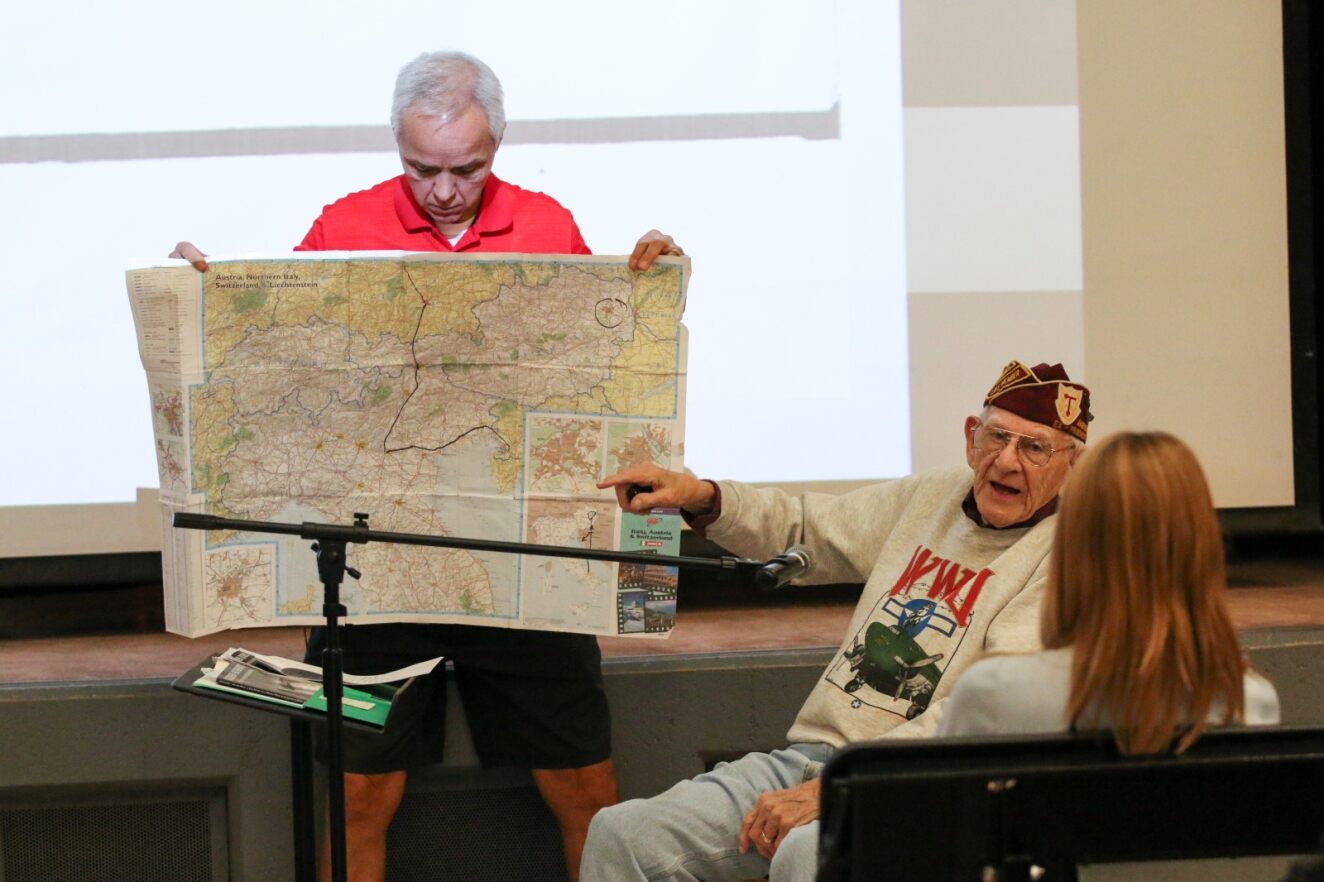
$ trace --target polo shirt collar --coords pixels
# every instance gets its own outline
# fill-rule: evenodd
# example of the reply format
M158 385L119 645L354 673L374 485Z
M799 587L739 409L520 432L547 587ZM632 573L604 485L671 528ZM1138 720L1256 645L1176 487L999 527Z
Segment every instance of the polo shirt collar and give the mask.
M484 186L484 191L477 218L471 228L464 233L467 238L471 233L479 236L507 231L513 225L513 197L508 186L493 174L490 174ZM436 231L435 225L413 198L406 175L401 175L394 199L395 210L402 226L409 232Z
M479 236L504 232L510 229L513 224L513 214L514 200L508 184L489 173L478 215L471 230Z

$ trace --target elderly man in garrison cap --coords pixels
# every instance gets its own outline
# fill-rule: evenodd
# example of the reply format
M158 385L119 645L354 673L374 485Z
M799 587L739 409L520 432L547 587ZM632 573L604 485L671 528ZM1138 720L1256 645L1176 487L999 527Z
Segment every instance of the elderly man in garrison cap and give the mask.
M1010 363L990 390L980 415L967 418L964 427L967 465L876 484L842 495L790 494L726 481L718 483L651 467L633 468L609 477L602 486L615 486L622 506L637 513L656 507L680 507L694 527L734 553L764 560L798 543L813 561L804 581L820 583L866 582L840 650L823 673L790 730L786 750L750 754L647 800L635 800L600 811L592 822L581 868L582 882L630 880L741 880L768 875L772 882L815 878L819 774L831 751L856 740L930 736L956 678L984 652L1037 650L1039 609L1059 491L1083 448L1091 415L1089 393L1058 365Z

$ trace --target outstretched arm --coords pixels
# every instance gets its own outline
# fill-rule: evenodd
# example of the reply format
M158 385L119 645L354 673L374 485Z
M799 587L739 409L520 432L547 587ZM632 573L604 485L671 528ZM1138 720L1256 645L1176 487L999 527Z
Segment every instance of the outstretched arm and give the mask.
M692 515L704 515L712 510L715 490L712 484L685 473L666 470L653 465L630 467L606 478L597 485L599 489L614 488L620 505L625 510L642 514L654 508L679 508Z

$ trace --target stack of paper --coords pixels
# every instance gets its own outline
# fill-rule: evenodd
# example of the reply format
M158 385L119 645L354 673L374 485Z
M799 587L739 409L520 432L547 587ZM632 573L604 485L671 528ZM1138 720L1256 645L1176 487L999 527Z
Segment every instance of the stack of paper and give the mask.
M304 709L326 711L327 703L322 688L322 671L319 667L277 656L263 655L239 648L230 648L215 658L212 667L206 669L194 685ZM343 716L379 727L385 726L392 703L415 678L430 673L442 659L436 658L408 667L377 675L343 675Z

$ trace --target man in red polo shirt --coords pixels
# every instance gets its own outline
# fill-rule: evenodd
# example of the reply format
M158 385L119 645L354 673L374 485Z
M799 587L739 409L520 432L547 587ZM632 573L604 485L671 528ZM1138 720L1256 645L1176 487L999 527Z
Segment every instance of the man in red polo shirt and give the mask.
M571 214L551 197L509 184L491 174L492 163L505 130L501 83L484 63L463 53L443 52L422 55L400 70L391 118L405 174L328 204L296 250L381 250L590 254ZM353 673L377 673L443 654L453 662L476 749L484 765L517 765L530 768L536 785L560 825L569 877L576 880L587 826L598 809L616 802L616 782L610 755L610 725L596 640L592 636L465 626L400 624L346 626L343 637L346 671ZM411 689L417 714L400 715L380 737L345 732L346 845L351 881L384 880L387 828L403 796L408 769L440 761L445 707L444 672L438 671ZM632 269L646 270L659 255L683 253L670 237L653 230L639 239L629 260ZM180 242L170 256L185 258L205 272L205 254L188 242ZM307 652L310 659L319 660L322 636L316 628ZM328 846L324 840L321 874L329 878Z

